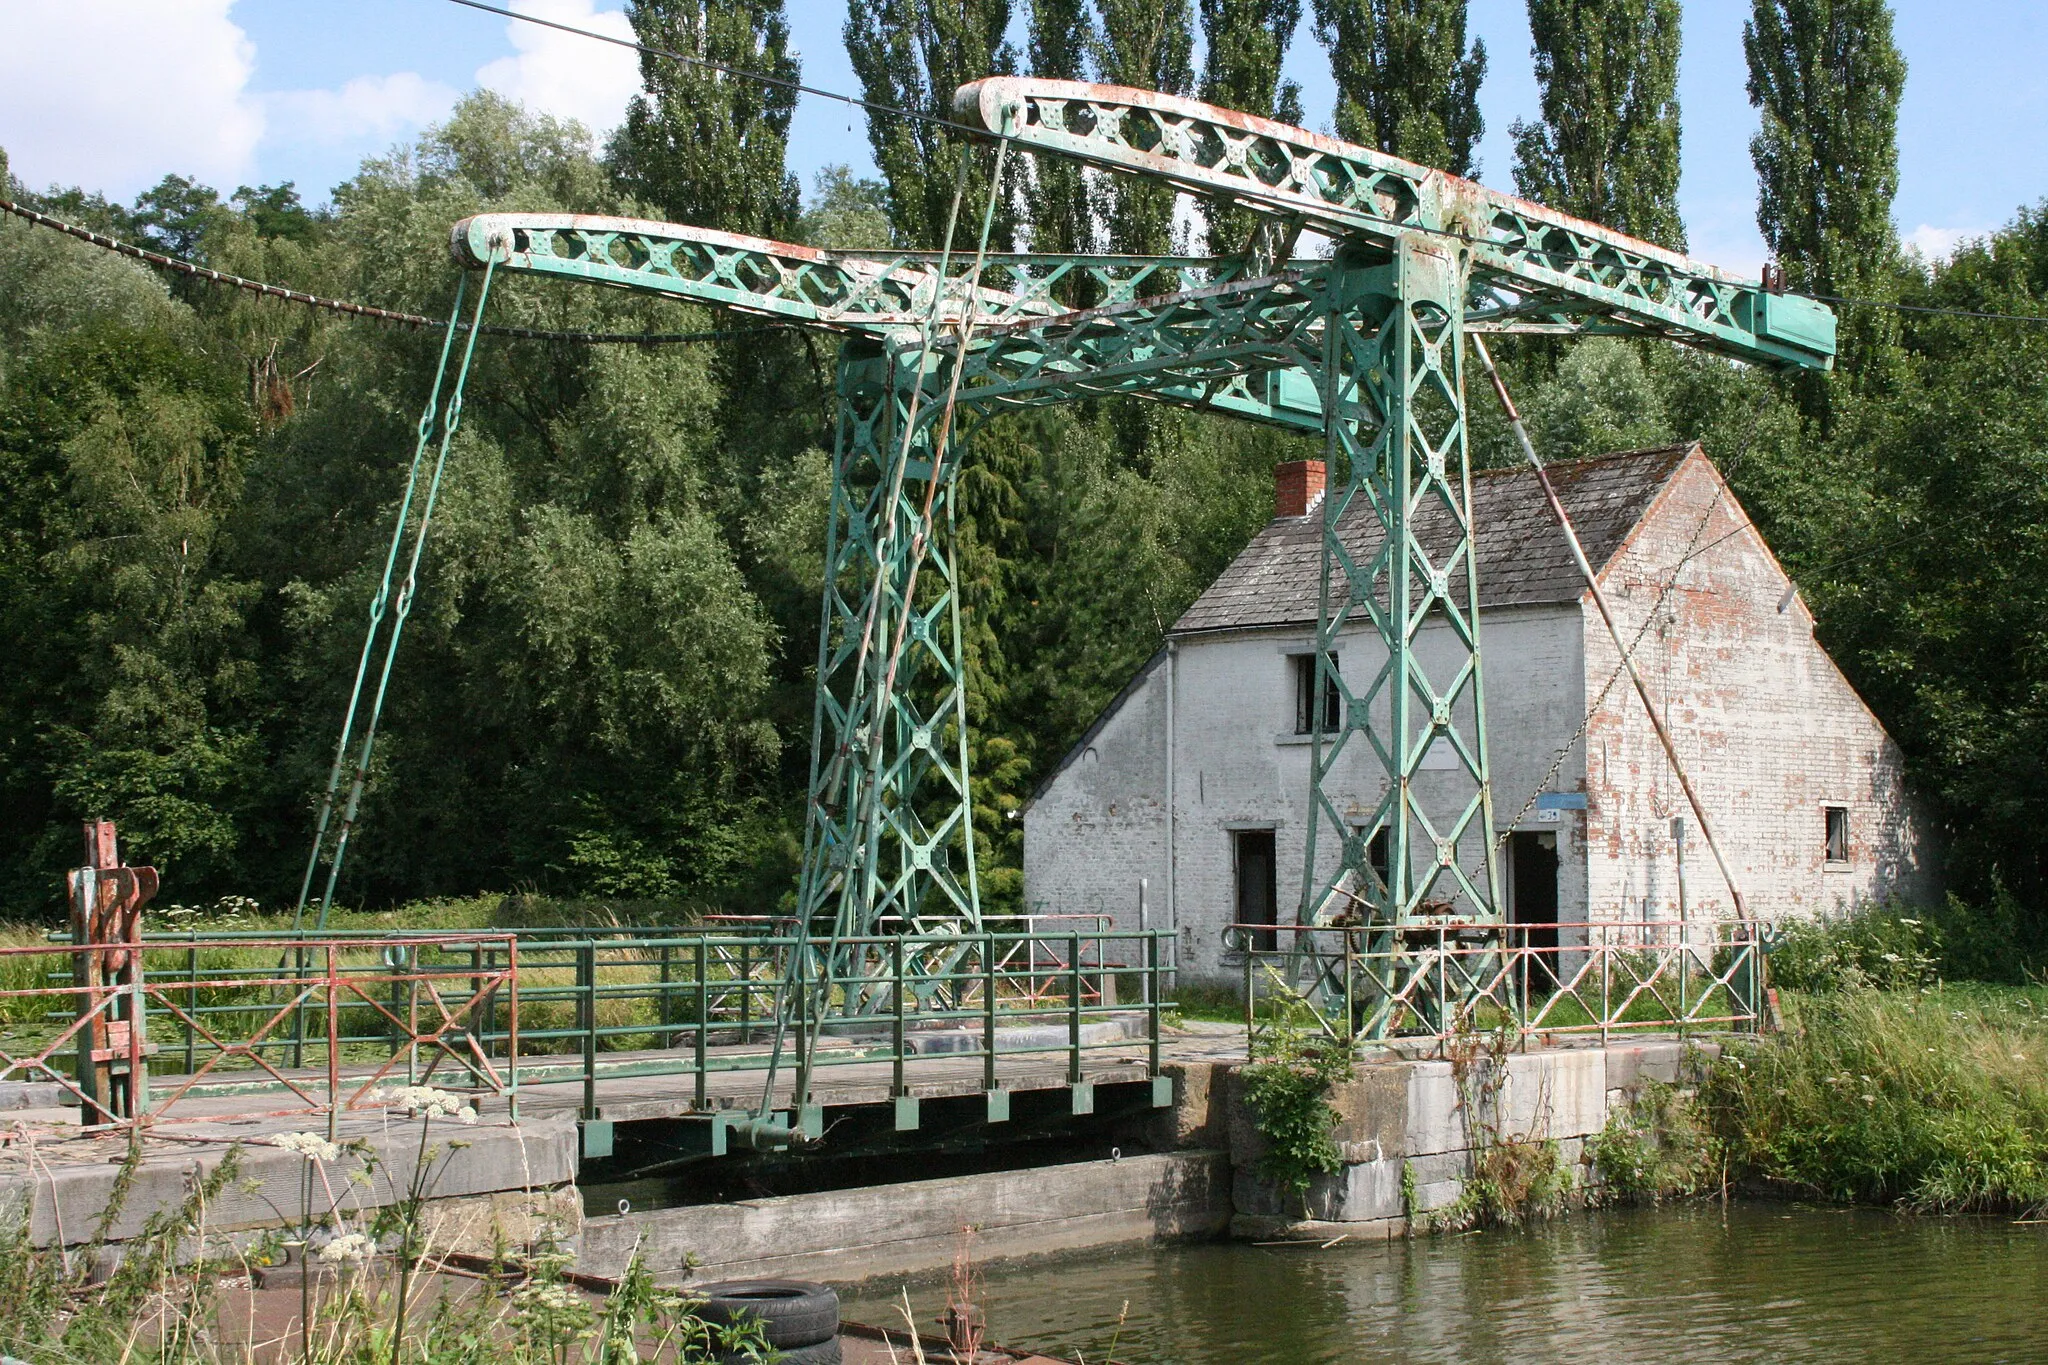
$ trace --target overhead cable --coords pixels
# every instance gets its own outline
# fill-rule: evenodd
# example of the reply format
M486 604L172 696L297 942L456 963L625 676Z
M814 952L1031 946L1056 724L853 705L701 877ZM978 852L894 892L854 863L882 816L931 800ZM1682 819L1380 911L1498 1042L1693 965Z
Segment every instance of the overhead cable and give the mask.
M205 281L340 314L415 328L444 329L452 324L446 320L325 297L216 270L121 241L53 217L9 200L0 199L0 210L123 256ZM673 333L624 333L557 331L491 324L482 326L481 333L518 339L601 344L672 344L706 342L757 336L762 330L779 329L788 324L768 323L761 327ZM457 331L467 331L472 324L455 322Z
M989 136L987 130L938 116L811 86L798 81L722 64L711 60L575 26L475 0L451 0L458 5L657 56L737 78L753 80L769 86L831 100L868 111L902 117L984 139Z

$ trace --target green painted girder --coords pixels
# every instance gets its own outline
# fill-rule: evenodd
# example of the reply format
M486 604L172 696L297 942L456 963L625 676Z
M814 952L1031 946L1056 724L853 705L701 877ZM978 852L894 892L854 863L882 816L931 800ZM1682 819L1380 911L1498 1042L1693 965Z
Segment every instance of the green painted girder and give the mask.
M974 284L972 256L955 253L941 276L942 256L937 252L829 250L686 225L614 217L552 213L495 213L464 218L451 231L451 251L459 265L475 270L495 257L499 268L655 293L830 330L881 337L897 331L920 332L934 317L943 329L955 326L972 299L976 328L1071 312L1057 297L1083 279L1111 305L1151 294L1176 292L1182 274L1220 283L1235 270L1233 263L1212 258L1131 256L1049 256L1024 253L990 253L981 275L1004 285Z
M1390 250L1403 235L1429 234L1470 253L1468 316L1474 325L1492 330L1614 329L1657 336L1752 361L1825 369L1835 354L1834 315L1824 304L1778 294L1687 256L1435 169L1285 124L1153 91L1007 75L964 85L956 95L955 117L1035 151L1063 154L1105 169L1169 183L1192 195L1235 203L1296 227Z
M972 262L955 255L944 270L938 253L831 251L688 226L601 216L529 213L479 215L457 223L450 238L457 263L474 268L495 257L498 269L631 289L886 342L896 353L920 352L935 299L940 347L972 303L974 325L961 402L985 410L1057 402L1083 396L1127 393L1303 431L1321 432L1321 408L1315 389L1284 348L1269 344L1280 319L1264 317L1257 295L1286 314L1285 281L1232 282L1238 263L1209 258L991 253L982 273L1009 286L971 285ZM1104 301L1077 313L1058 298L1077 291ZM1221 335L1234 326L1247 335L1232 339Z

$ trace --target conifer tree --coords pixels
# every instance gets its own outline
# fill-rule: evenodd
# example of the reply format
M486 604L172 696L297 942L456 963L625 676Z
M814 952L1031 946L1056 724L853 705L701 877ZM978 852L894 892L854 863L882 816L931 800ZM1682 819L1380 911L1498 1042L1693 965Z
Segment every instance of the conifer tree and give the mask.
M1676 83L1681 41L1680 0L1528 0L1542 119L1537 123L1516 122L1510 129L1515 148L1515 178L1520 192L1552 207L1678 250L1686 245L1677 202L1680 167L1680 121Z
M1761 113L1761 127L1750 146L1759 179L1758 226L1792 288L1827 295L1863 296L1888 293L1897 246L1890 214L1898 183L1897 114L1907 67L1892 37L1892 15L1887 0L1756 0L1744 33L1749 98ZM1849 370L1897 335L1896 318L1874 309L1845 320L1843 362Z
M677 222L770 237L787 237L799 213L799 185L785 165L787 138L797 96L791 88L745 79L652 53L641 54L643 92L632 99L609 156L621 187ZM634 0L627 12L638 40L646 45L793 82L801 76L798 58L791 52L783 0Z
M1016 52L1003 41L1011 16L1011 0L850 0L844 40L867 101L951 121L953 96L960 85L985 76L1014 73ZM938 123L870 108L867 115L869 142L888 189L890 216L901 242L912 247L941 247L958 173L963 135ZM978 239L981 216L989 193L990 155L972 156L956 227L956 246L972 249ZM1014 217L1000 205L990 244L993 249L1008 249Z
M1193 93L1193 19L1189 0L1097 0L1098 28L1094 41L1098 79L1106 83L1180 95ZM1165 254L1173 251L1173 215L1176 193L1171 187L1148 178L1116 176L1108 180L1107 233L1111 250L1137 254Z
M1281 66L1301 16L1300 0L1200 0L1200 17L1206 48L1199 97L1209 103L1298 125L1303 118L1298 84L1281 80ZM1213 203L1207 210L1209 252L1220 255L1239 250L1246 244L1255 216L1244 210Z
M1487 62L1484 43L1466 40L1468 0L1314 0L1315 33L1329 52L1338 95L1334 124L1340 137L1370 145L1416 162L1469 176L1478 174L1472 153L1485 128L1477 101Z

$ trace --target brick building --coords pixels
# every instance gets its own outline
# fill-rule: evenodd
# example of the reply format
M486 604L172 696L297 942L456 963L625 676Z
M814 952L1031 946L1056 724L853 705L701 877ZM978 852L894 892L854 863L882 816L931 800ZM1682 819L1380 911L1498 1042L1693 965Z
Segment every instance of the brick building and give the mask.
M1771 919L1833 912L1868 899L1933 893L1932 859L1904 788L1899 750L1817 642L1805 605L1703 450L1696 443L1553 466L1553 479L1603 585L1656 700L1753 913ZM1224 924L1292 919L1299 900L1309 783L1313 635L1319 584L1321 469L1313 463L1282 468L1276 480L1277 515L1171 629L1166 642L1040 786L1025 812L1025 901L1040 912L1113 914L1121 927L1177 928L1181 969L1194 978L1225 973ZM1727 916L1733 904L1531 472L1514 468L1473 476L1488 739L1504 913L1525 922L1677 918L1681 839L1688 916ZM1367 820L1386 780L1363 750L1337 777L1352 790L1345 809ZM1386 656L1373 635L1340 639L1337 664L1347 681L1369 677ZM1364 554L1377 542L1377 525L1361 509L1343 533ZM1442 624L1426 627L1417 652L1457 657ZM1417 791L1460 777L1425 760ZM1477 821L1459 857L1470 868L1482 862ZM1416 527L1426 545L1441 528Z

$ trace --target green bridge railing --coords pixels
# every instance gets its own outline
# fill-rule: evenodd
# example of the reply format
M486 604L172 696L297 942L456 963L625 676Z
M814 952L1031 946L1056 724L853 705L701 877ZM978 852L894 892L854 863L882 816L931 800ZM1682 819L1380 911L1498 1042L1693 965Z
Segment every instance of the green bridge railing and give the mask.
M0 1048L0 1079L56 1080L95 1103L82 1081L94 1062L155 1073L133 1115L97 1113L103 1123L227 1117L242 1094L250 1112L302 1112L329 1116L374 1104L381 1087L430 1083L500 1097L515 1116L522 1087L580 1082L579 1113L599 1117L598 1083L611 1077L677 1078L688 1109L708 1112L738 1103L729 1073L778 1074L771 1100L801 1104L836 1067L886 1064L891 1095L909 1094L911 1065L931 1054L978 1064L983 1090L1001 1092L1003 1063L1025 1056L1058 1057L1065 1082L1083 1087L1091 1052L1144 1053L1147 1076L1160 1074L1160 1013L1168 1001L1161 932L1077 927L1074 922L933 935L881 934L841 940L835 973L820 977L826 955L779 920L684 933L656 928L222 934L197 931L147 934L137 950L63 944L7 949L0 1016L35 1027L29 1047ZM81 953L140 951L139 1028L121 1035L121 1057L86 1057L84 1022L111 1009L114 989L82 986Z

